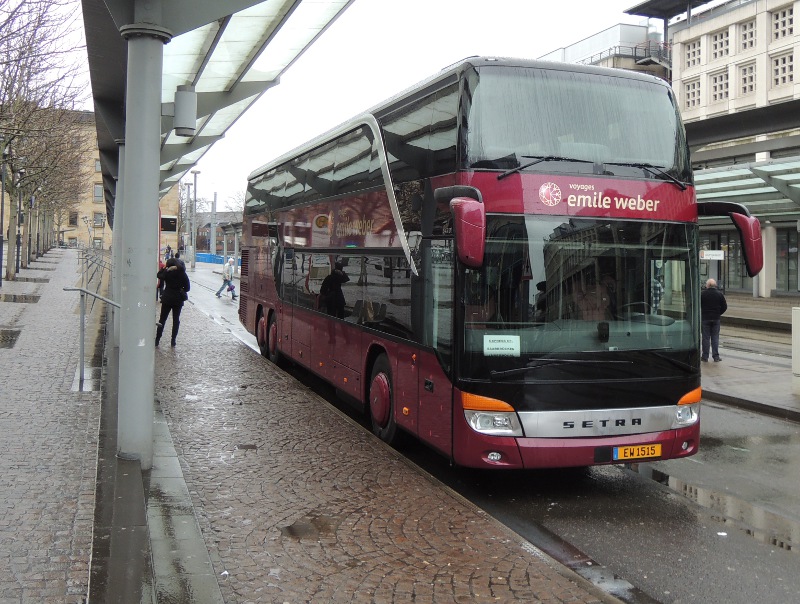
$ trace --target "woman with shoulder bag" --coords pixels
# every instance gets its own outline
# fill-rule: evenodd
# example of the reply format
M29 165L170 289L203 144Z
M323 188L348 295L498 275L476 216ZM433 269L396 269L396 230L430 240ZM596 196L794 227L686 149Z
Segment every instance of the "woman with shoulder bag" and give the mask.
M155 345L158 346L164 329L165 323L171 311L172 313L172 323L171 346L176 346L176 339L180 324L180 315L184 301L188 300L188 291L190 291L190 282L184 266L174 258L170 258L167 262L165 268L158 271L157 276L164 284L164 289L161 296L161 312L156 336Z

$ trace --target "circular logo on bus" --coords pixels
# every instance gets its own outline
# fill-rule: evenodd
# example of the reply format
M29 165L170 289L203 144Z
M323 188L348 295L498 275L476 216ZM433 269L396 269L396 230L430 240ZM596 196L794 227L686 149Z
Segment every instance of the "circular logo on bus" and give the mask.
M545 182L539 189L539 197L542 202L543 203L548 206L555 206L560 203L562 196L560 188L554 182Z

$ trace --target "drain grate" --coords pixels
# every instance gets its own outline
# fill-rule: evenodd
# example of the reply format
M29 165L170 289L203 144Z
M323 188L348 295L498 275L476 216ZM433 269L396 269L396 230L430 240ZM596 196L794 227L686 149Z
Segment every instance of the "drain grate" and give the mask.
M0 348L13 348L20 334L20 330L0 329Z
M50 279L42 277L25 277L15 276L17 277L13 280L17 282L41 283L49 283Z
M37 295L17 294L2 294L0 297L0 301L4 302L17 303L37 303L41 297Z

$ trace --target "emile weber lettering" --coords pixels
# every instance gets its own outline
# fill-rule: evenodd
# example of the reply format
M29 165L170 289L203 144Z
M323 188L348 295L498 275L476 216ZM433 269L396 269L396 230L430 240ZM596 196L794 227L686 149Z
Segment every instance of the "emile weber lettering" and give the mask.
M567 203L570 207L583 208L609 209L613 207L619 210L623 210L627 209L631 210L653 212L657 211L659 205L662 200L645 199L638 195L635 197L613 197L605 195L601 192L594 190L594 185L588 184L570 184L569 188L573 190L584 191L591 194L571 194L567 196Z
M372 232L374 220L370 219L363 219L351 221L348 216L346 219L336 224L336 236L343 237L357 235L366 235Z

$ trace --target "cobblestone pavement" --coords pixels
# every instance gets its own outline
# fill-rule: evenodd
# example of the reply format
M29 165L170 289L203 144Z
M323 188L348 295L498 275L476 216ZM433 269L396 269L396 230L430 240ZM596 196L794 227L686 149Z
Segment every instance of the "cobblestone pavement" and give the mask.
M422 602L617 602L537 550L514 533L412 465L317 396L233 338L190 303L184 307L177 347L156 349L156 397L166 418L198 521L225 602Z
M21 280L10 282L4 279L0 291L0 325L4 334L19 333L12 347L0 346L0 364L3 376L0 382L0 584L0 603L76 603L85 601L88 585L93 523L98 424L100 408L98 392L72 391L78 364L79 296L62 288L76 285L79 279L76 250L51 250L20 273Z

